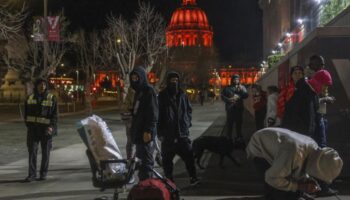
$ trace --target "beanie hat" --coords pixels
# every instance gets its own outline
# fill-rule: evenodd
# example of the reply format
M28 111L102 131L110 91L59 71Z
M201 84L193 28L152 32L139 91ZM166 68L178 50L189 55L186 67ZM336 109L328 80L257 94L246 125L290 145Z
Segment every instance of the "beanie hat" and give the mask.
M322 85L328 85L328 86L332 85L332 78L330 74L327 70L319 70L321 71L317 71L314 75L308 82L312 87L316 93L316 94L320 94L322 89Z
M307 162L306 169L306 173L307 173L311 176L326 182L327 183L331 183L340 173L342 169L343 163L343 162L338 153L338 152L331 148L327 147L321 149L319 149L309 155L309 158Z

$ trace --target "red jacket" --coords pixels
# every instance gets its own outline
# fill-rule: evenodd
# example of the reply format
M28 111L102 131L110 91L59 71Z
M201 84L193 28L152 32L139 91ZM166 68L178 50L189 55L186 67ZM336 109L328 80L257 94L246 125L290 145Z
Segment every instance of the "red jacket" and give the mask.
M294 93L295 89L295 85L293 80L290 80L289 84L281 89L281 91L279 94L277 102L277 116L279 119L283 119L285 108L285 104L290 100Z

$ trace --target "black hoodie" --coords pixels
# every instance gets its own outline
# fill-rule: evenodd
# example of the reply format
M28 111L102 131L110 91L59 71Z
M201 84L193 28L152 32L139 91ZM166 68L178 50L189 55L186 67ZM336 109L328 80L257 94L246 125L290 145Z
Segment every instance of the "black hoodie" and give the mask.
M169 82L171 77L178 77L179 79L179 74L175 72L169 72L167 77L168 85L164 90L159 93L159 135L163 137L165 141L173 141L174 139L188 137L189 135L189 128L191 127L192 113L192 108L190 103L186 94L180 87L180 82L178 85L178 90L177 94L173 97L171 90L172 90L169 86Z
M130 81L132 75L135 74L139 77L139 81L135 89L136 92L133 105L133 116L132 121L131 132L132 140L134 144L143 144L143 136L144 132L148 132L152 134L152 138L154 139L157 133L156 127L158 120L158 105L157 96L155 90L148 83L145 69L142 67L136 67L130 74Z

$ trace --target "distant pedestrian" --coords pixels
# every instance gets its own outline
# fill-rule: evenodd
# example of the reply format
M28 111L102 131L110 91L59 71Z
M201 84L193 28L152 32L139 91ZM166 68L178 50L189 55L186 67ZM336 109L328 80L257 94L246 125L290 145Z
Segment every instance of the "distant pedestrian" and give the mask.
M243 100L247 98L248 94L246 88L240 83L240 79L239 75L233 75L231 78L231 85L228 86L222 91L221 96L224 102L225 102L226 116L226 134L229 139L233 139L232 134L234 124L236 124L236 139L242 139L242 133L243 113L244 109Z
M267 110L265 120L265 127L275 127L279 125L281 123L277 121L277 105L278 91L279 91L277 86L268 86L267 91L268 96L267 99Z
M191 126L192 112L192 108L187 96L180 86L180 77L178 73L172 71L167 74L167 86L159 95L159 136L162 142L162 149L163 167L166 178L173 180L173 160L175 155L179 155L184 162L185 162L186 168L190 177L190 184L195 185L199 183L196 172L191 141L189 137L189 129Z
M288 85L287 85L283 87L282 88L279 94L277 102L277 121L281 122L283 118L284 114L285 108L286 103L290 100L293 95L295 90L296 84L300 79L304 78L304 71L303 67L299 66L295 66L291 68L290 73L291 78L290 79Z
M37 176L37 155L39 143L41 144L42 157L41 161L40 176L38 180L46 180L48 171L49 164L50 152L52 148L52 137L57 134L57 102L56 97L52 94L48 92L48 84L46 80L40 78L36 80L34 86L34 90L33 94L29 95L25 103L25 109L24 118L27 129L27 144L29 155L29 165L28 176L24 181L29 182L36 180Z
M210 100L211 104L214 104L215 100L215 96L216 96L214 92L212 91L211 90L208 94L208 96Z
M134 100L135 92L130 86L129 88L124 101L122 105L122 109L121 117L124 123L125 123L126 133L127 142L126 145L126 157L128 160L132 158L134 154L134 146L132 143L131 135L130 130L132 122L133 100Z
M139 172L138 176L140 181L153 177L153 171L154 161L153 154L155 146L154 141L157 134L158 112L158 105L157 96L155 91L153 87L148 84L148 82L145 69L142 67L136 67L130 74L130 80L131 86L136 92L134 97L132 122L130 130L133 144L136 144L136 157L141 160L141 164L139 168Z
M265 182L265 199L272 200L287 200L314 199L308 195L319 191L318 181L322 181L330 184L340 173L342 169L343 163L337 152L333 149L327 147L322 149L318 147L317 143L309 137L286 129L278 128L266 128L254 133L246 149L248 158L253 159L256 167L261 177L261 180Z
M205 97L204 90L203 89L199 90L199 93L198 94L201 106L205 105L204 104Z
M267 95L265 91L263 91L260 85L254 84L251 89L252 89L252 93L253 103L254 112L255 120L256 130L259 130L264 128L264 123L266 115L267 109Z

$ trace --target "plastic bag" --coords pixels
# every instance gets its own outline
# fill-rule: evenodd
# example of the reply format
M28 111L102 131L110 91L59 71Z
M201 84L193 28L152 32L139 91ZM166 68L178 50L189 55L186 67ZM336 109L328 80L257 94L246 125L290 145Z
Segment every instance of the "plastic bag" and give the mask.
M79 126L85 131L79 131L80 136L91 152L95 160L100 168L100 160L111 160L122 159L122 156L117 144L115 141L111 132L104 120L97 115L93 115L82 120L81 119ZM109 163L103 175L108 179L123 179L126 173L126 167L124 163Z

